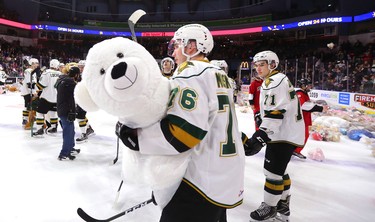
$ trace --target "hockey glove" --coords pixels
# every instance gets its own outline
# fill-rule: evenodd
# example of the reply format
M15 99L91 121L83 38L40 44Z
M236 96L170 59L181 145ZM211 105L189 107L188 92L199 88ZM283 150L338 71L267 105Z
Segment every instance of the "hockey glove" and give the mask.
M121 139L125 146L132 150L139 151L138 138L136 129L133 129L125 125L118 121L116 125L115 134Z
M250 139L249 139L244 143L245 155L247 156L251 156L257 154L262 148L264 146L270 141L270 139L265 131L261 130L257 130Z
M254 115L254 118L256 126L259 128L262 122L261 116L260 112L256 112Z
M76 118L76 113L72 112L69 112L67 118L68 122L74 122Z

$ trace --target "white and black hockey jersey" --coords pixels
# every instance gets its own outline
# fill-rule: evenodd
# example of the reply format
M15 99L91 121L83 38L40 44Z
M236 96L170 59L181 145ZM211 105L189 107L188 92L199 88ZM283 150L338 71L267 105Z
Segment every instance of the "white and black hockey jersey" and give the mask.
M269 143L278 142L285 142L293 144L300 147L304 147L305 129L302 112L296 92L293 86L285 74L276 72L273 73L264 80L261 87L260 100L260 105L262 121L260 128L265 128L271 141Z
M43 98L46 100L51 103L56 103L57 99L57 91L55 87L54 86L57 80L61 74L61 72L56 70L50 69L48 69L44 72L43 72L39 79L39 81L37 83L38 88L43 91L42 92L39 98Z
M0 82L5 83L7 78L8 78L8 75L4 72L6 71L1 70L0 73Z
M138 130L140 152L144 154L156 154L175 155L185 151L191 150L191 158L184 176L183 180L211 203L226 208L234 208L242 203L244 187L244 150L238 125L233 98L233 91L228 77L224 71L206 61L187 61L178 67L171 80L171 93L166 117L156 124L149 127Z
M35 87L36 81L36 74L31 74L32 71L34 71L30 68L29 68L24 71L24 78L22 82L21 90L21 95L23 96L31 93L31 89L32 90L32 94L35 94L36 90L36 85Z

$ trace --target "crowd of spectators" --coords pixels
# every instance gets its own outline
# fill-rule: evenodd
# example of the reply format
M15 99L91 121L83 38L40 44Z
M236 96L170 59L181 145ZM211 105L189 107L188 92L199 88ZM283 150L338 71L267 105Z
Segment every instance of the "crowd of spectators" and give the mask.
M354 43L345 42L330 49L326 46L327 42L316 39L308 39L290 42L286 40L269 38L260 39L251 45L243 45L237 42L228 41L224 38L218 38L215 44L218 45L208 58L211 59L222 59L226 60L230 68L230 75L235 79L238 75L238 64L242 61L252 61L252 56L257 52L264 50L271 49L277 53L280 57L280 71L285 72L293 83L302 78L310 80L316 89L367 93L371 94L375 94L375 64L374 60L375 50L374 43L365 45L358 41ZM22 77L23 75L23 59L25 55L38 58L42 66L47 64L51 59L55 58L64 63L71 62L76 62L84 58L89 49L95 42L82 41L81 43L73 43L50 41L46 41L38 45L38 47L21 47L18 41L10 42L0 39L1 48L0 57L0 63L8 75ZM138 41L157 59L161 59L167 56L168 39L148 38L142 38ZM237 81L241 83L249 84L252 76L251 75L240 76L242 81ZM255 74L255 70L251 73Z

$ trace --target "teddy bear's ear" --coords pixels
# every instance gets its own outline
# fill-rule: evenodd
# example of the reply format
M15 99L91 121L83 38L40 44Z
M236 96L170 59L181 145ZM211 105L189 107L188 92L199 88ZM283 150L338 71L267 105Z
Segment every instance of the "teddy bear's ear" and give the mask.
M88 91L86 86L83 81L81 81L76 85L74 93L75 101L78 105L86 111L95 111L99 110L99 108L95 102L92 99Z

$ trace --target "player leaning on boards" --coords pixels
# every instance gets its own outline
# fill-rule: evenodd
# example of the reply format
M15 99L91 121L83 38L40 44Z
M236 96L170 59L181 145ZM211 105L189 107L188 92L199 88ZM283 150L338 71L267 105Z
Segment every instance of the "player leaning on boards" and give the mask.
M166 116L160 121L148 127L132 129L118 122L116 129L116 133L122 140L126 146L134 150L139 150L142 154L167 155L173 155L192 150L189 164L183 179L172 198L162 211L160 222L218 222L225 209L235 207L242 204L244 179L244 152L237 121L233 99L233 91L227 76L224 71L210 64L206 56L213 48L213 37L207 28L198 24L189 24L178 29L170 43L170 53L178 66L170 81L171 85L171 93Z
M286 173L287 166L296 147L303 146L304 142L305 130L303 118L300 105L294 88L286 75L277 71L279 60L276 54L270 50L257 53L254 57L254 66L259 76L264 79L261 87L260 100L260 110L262 122L259 128L253 135L245 147L245 151L246 155L253 155L260 151L263 146L266 146L264 165L264 172L266 179L264 189L264 199L259 208L250 214L251 221L273 221L277 215L280 220L287 221L290 214L289 207L289 203L290 197L289 193L291 181L287 172Z

